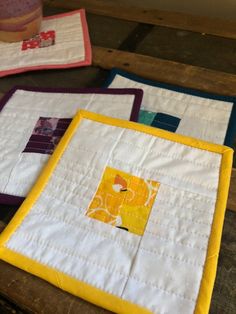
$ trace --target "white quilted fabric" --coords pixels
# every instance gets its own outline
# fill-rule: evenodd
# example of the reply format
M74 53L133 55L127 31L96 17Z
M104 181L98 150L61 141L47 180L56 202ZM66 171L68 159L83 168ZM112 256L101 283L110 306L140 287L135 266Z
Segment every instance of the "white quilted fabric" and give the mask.
M0 193L25 197L29 191L48 159L50 155L34 153L22 153L25 147L40 116L41 117L71 118L75 115L78 109L85 109L110 116L119 118L129 120L133 106L135 95L99 94L88 93L84 94L32 92L21 90L17 90L13 95L0 113Z
M165 113L180 118L181 120L176 132L180 134L219 144L223 144L227 130L232 109L233 103L199 97L158 87L155 87L135 81L117 74L109 87L140 88L144 90L144 95L141 109L157 113L158 112Z
M79 126L43 191L21 225L6 244L8 248L96 287L144 307L157 314L193 314L200 286L215 206L221 160L221 155L176 143L136 131L103 124L84 119ZM85 213L97 189L104 170L108 166L144 178L160 182L160 187L143 236L136 235L87 217Z

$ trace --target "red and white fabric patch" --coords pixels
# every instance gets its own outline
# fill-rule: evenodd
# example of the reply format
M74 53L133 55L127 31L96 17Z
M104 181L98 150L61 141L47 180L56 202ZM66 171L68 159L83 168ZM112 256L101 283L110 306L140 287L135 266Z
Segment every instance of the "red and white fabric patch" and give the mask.
M50 31L41 32L37 35L33 37L28 40L24 40L22 43L22 50L24 51L29 49L42 48L48 47L54 45L55 45L55 40L56 34L54 30L50 30Z

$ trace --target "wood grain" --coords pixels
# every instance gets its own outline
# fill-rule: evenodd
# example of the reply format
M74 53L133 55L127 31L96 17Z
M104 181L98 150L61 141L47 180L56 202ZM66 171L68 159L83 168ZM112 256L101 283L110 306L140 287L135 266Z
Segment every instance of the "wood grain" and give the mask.
M0 260L0 294L14 303L19 307L24 310L31 313L54 314L52 313L61 314L76 314L80 313L87 314L106 314L110 312L98 307L79 298L69 294L57 288L43 280L34 276Z
M229 194L227 205L227 209L231 210L235 212L236 212L236 169L234 168L232 169L231 180Z
M106 0L44 0L44 3L49 6L60 8L71 9L85 8L89 12L95 14L132 21L149 24L162 26L184 30L219 36L223 37L236 39L236 22L224 20L217 18L213 18L190 15L190 14L165 11L153 9L138 8L138 7L119 6L119 4Z
M236 94L236 75L223 72L215 71L204 68L161 59L123 51L95 46L93 46L93 65L98 66L104 69L109 69L116 67L133 73L148 79L155 80L180 86L192 88L211 93L235 96Z

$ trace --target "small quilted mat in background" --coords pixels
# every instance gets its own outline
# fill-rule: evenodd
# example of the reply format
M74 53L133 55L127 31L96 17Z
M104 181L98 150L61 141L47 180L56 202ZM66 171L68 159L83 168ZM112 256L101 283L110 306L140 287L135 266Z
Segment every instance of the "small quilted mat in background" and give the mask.
M80 109L84 109L114 117L127 120L137 121L143 94L142 90L134 89L109 89L103 88L61 89L17 87L9 91L0 102L0 203L15 204L20 204L31 188L48 159L64 134L76 112Z
M144 95L141 109L139 117L139 122L148 125L184 135L200 139L206 141L218 144L222 144L233 147L233 143L236 133L236 97L230 97L210 94L190 89L152 81L146 80L135 75L114 69L111 73L107 83L108 87L139 88L143 89Z
M73 120L32 190L10 223L0 236L0 258L13 265L44 279L62 289L112 311L116 313L193 314L208 314L209 306L215 277L223 223L231 171L233 150L227 147L208 143L140 124L111 118L85 111L80 111Z
M1 53L0 58L0 77L8 75L27 71L45 69L58 69L85 66L91 64L91 47L87 24L85 15L85 11L82 9L67 13L46 17L43 20L40 33L31 39L15 43L6 43L0 42L0 49Z

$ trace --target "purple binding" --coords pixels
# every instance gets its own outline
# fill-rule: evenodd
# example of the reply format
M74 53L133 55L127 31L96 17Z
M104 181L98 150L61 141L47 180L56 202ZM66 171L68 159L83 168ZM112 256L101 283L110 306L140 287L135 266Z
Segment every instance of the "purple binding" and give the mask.
M135 97L131 114L130 121L137 122L143 96L143 90L139 89L131 88L46 88L34 87L20 86L20 85L14 87L4 95L0 102L0 112L6 104L13 95L17 90L32 91L32 92L57 93L80 94L100 94L121 95L134 95Z
M57 93L80 94L99 94L122 95L135 95L133 106L131 113L130 120L131 121L137 122L143 96L143 90L139 89L127 88L45 88L35 87L19 86L15 86L4 95L0 101L0 112L17 90L32 91L32 92ZM25 198L11 195L4 194L0 193L0 204L14 205L18 205L20 206L23 202Z
M15 196L11 195L5 194L0 193L0 204L13 205L21 205L25 199L24 197Z

